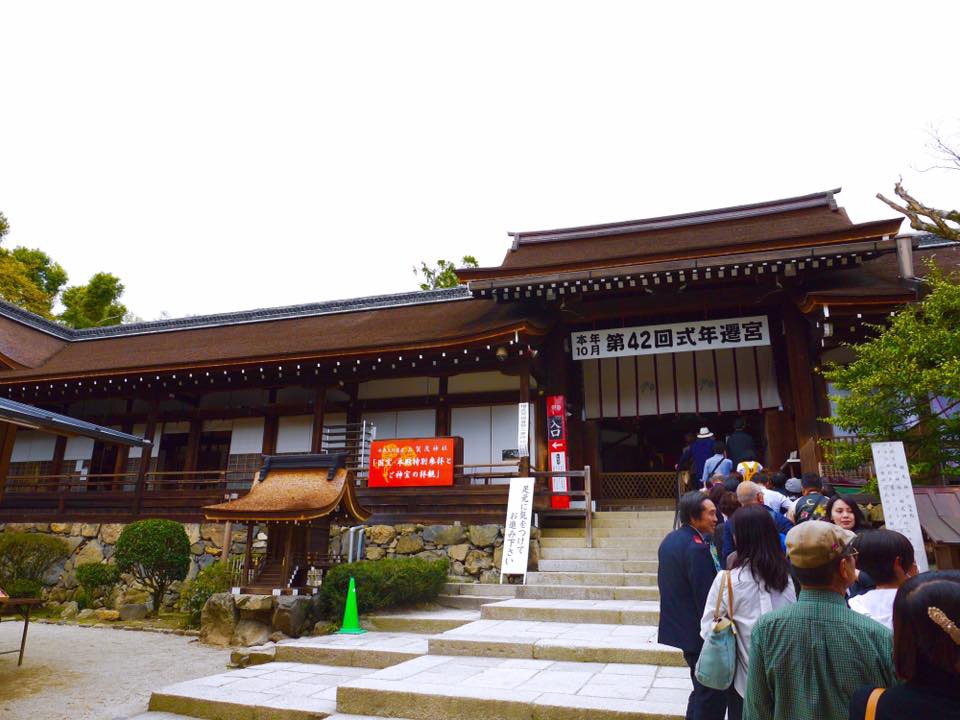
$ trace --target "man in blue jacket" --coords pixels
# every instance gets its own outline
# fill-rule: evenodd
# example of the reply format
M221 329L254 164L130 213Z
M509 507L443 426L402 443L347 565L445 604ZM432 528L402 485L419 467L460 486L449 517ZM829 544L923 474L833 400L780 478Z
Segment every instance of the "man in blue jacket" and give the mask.
M676 469L681 470L689 469L692 484L696 485L702 476L705 462L713 454L714 434L706 427L701 427L696 440L684 450L677 464Z
M694 491L682 495L679 505L679 516L682 526L666 536L659 548L658 584L660 595L660 613L658 642L681 649L690 670L694 689L689 698L686 714L687 720L723 720L726 712L725 691L708 688L700 684L695 677L694 670L703 642L700 636L700 622L708 594L719 567L710 538L717 524L716 508L711 500L702 492Z

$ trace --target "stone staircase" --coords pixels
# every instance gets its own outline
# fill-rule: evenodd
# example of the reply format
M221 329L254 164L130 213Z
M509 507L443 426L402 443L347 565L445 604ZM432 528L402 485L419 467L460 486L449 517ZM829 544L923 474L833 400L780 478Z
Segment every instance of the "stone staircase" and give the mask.
M428 720L436 718L499 718L541 720L620 718L676 720L683 717L690 688L689 672L679 650L656 643L659 606L656 584L656 551L662 537L672 528L672 512L620 512L594 514L594 548L585 548L583 528L542 529L540 571L528 574L526 586L449 584L444 591L447 602L463 602L459 609L441 609L442 622L425 625L420 633L410 631L417 625L390 626L382 617L417 617L417 612L364 618L381 631L358 635L334 635L286 641L276 647L276 661L166 688L153 694L150 709L208 718L397 718Z

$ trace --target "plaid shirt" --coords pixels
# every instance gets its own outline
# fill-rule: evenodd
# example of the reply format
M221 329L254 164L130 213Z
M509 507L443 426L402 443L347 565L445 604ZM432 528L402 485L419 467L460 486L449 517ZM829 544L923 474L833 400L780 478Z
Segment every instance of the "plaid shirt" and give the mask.
M744 720L845 720L848 716L849 702L855 691L863 686L889 687L897 683L892 660L892 635L889 630L873 620L851 610L839 594L827 591L803 589L797 603L762 616L753 629L743 716Z

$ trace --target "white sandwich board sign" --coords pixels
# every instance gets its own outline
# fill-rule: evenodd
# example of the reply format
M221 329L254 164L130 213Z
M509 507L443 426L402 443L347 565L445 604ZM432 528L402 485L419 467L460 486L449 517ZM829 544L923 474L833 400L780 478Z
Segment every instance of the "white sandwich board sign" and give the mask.
M927 572L929 568L927 561L912 482L902 442L887 442L871 443L875 470L877 475L886 528L899 532L909 539L914 548L915 559L920 572Z

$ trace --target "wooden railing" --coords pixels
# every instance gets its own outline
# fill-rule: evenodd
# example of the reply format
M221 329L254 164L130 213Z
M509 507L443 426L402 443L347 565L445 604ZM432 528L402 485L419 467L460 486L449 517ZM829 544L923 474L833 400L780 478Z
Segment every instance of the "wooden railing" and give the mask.
M591 469L588 464L582 471L571 470L548 472L531 471L530 476L537 478L545 478L564 477L568 479L568 490L564 492L551 491L551 495L557 495L584 500L584 506L583 510L586 541L586 548L593 548L592 523L593 506L592 493ZM570 478L583 478L584 490L575 490L569 489L569 482Z
M245 494L252 483L252 473L219 470L182 472L148 472L143 479L142 492L137 492L139 480L137 473L103 474L70 473L57 475L9 476L0 493L0 514L6 517L20 513L25 517L31 514L50 516L102 517L148 515L201 516L201 507Z
M661 472L604 472L600 474L603 502L615 502L642 499L673 499L676 492L676 471L663 471Z

